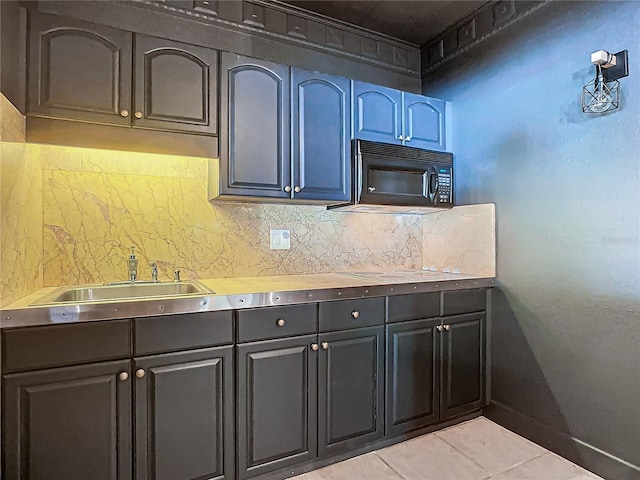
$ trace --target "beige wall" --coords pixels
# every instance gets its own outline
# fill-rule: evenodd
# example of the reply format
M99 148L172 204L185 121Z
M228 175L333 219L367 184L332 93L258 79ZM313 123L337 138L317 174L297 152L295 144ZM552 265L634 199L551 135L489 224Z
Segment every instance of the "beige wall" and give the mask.
M0 93L0 306L10 303L43 286L42 192L42 171L39 157L26 154L28 146L24 143L24 118Z

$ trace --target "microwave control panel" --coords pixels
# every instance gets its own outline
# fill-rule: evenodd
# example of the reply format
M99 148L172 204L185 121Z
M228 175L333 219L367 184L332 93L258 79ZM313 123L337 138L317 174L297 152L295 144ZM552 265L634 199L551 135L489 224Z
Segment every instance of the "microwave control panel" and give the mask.
M437 167L437 175L438 181L437 198L436 203L452 203L452 173L451 168L447 167Z

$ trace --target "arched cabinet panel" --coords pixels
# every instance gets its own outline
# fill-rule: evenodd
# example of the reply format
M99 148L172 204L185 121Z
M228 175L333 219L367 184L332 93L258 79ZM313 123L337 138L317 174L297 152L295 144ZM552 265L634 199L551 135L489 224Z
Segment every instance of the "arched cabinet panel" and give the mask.
M291 189L290 138L288 85L289 81L289 67L237 55L224 53L222 57L221 72L222 103L221 108L220 162L222 182L220 188L222 194L279 198L289 198Z
M418 148L439 151L447 151L446 126L446 101L425 96L396 90L381 86L354 81L353 85L354 99L354 110L353 121L355 138L392 144L402 145Z
M217 135L217 74L218 54L216 50L128 32L56 16L30 12L28 116L126 126L147 129Z
M133 123L136 127L166 129L213 134L217 134L216 109L216 89L217 51L157 38L138 35L136 39L135 78L136 89Z
M52 117L111 124L129 125L129 117L122 112L128 112L131 101L131 51L132 33L60 17L31 13L30 40L28 106L28 115Z
M407 143L407 145L418 148L437 150L446 150L445 139L445 102L442 100L406 93L404 93L404 111L405 117L404 121Z
M351 195L350 184L350 82L347 78L334 77L299 69L292 69L292 114L294 199L349 201Z
M355 137L361 139L396 144L401 144L401 126L402 92L394 89L354 81L354 119Z

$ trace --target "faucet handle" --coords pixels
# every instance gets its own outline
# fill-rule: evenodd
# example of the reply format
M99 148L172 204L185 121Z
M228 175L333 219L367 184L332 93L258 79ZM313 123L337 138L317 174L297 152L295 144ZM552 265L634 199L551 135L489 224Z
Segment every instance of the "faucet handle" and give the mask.
M158 281L158 271L157 264L155 261L151 261L150 260L149 265L151 268L151 275L153 283Z
M131 246L130 249L131 247L131 253L130 257L131 259L135 259L135 246Z
M173 281L175 282L179 282L181 281L180 274L180 270L178 269L177 268L174 272Z

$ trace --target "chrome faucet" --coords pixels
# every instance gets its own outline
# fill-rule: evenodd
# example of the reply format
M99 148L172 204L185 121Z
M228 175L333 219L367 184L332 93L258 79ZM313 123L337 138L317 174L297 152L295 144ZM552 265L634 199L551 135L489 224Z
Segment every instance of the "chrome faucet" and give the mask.
M177 268L174 272L173 282L181 282L180 274L180 270L178 269Z
M137 277L138 260L135 255L135 246L131 246L131 253L129 257L128 264L128 271L129 281L133 283L136 281Z
M157 283L158 283L158 270L157 263L153 261L149 262L149 264L151 268L151 276L152 282Z

